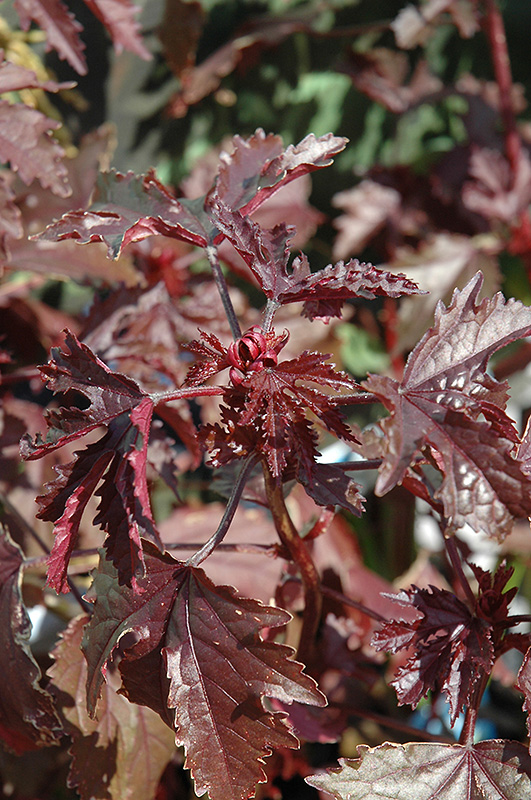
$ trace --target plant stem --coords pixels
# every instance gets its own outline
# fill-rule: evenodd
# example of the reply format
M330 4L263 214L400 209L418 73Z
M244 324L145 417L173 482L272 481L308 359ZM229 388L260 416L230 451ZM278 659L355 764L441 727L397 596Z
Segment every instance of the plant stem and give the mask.
M186 562L187 566L197 567L210 555L223 540L231 524L237 509L246 482L249 476L257 462L257 457L253 454L245 460L235 482L220 523L216 531L204 545L190 558Z
M514 184L519 169L521 153L521 141L517 130L513 102L513 83L504 24L502 15L497 4L496 0L485 0L486 14L484 24L485 32L489 41L495 76L499 91L500 112L504 129L506 155L510 165Z
M474 743L474 734L479 708L489 677L489 673L482 672L479 678L475 683L471 699L466 707L463 728L460 736L459 743L463 745L470 746Z
M241 338L241 330L230 296L227 283L219 262L217 247L209 244L206 248L207 257L211 266L215 282L218 289L234 340Z
M391 717L364 709L359 709L350 705L332 701L329 700L328 707L333 708L342 709L346 711L352 716L375 722L383 727L401 731L405 733L411 738L426 741L455 743L455 740L449 735L432 734L425 730L419 729Z
M154 404L164 403L182 399L191 399L202 396L208 396L223 395L226 391L225 387L213 386L199 386L195 387L185 387L166 393L162 392L150 394L150 397Z
M375 395L369 392L360 392L359 394L337 395L333 398L336 405L347 405L364 404L379 403L380 401Z
M345 471L358 471L378 469L382 463L382 459L373 459L367 460L341 462L333 462L329 464L323 464L326 466L328 465L336 467Z
M322 598L319 574L304 542L297 531L286 507L281 484L277 482L264 462L263 468L267 498L277 532L282 543L299 569L303 586L305 603L301 633L297 655L298 659L304 663L308 663L313 652L316 636L320 622L322 606Z
M274 316L279 307L279 304L272 300L268 299L265 309L262 330L266 333L270 332L272 328Z
M323 595L352 607L358 610L367 616L379 622L387 622L387 619L377 612L367 607L363 604L338 591L325 586L321 586L321 591Z
M474 608L476 603L476 599L469 582L465 575L455 541L453 536L445 537L445 543L447 552L456 575L472 608Z

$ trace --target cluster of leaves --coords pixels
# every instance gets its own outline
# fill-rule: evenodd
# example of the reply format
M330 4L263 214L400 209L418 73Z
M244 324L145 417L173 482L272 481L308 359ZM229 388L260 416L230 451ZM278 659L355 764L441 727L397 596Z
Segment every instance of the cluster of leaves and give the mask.
M309 133L294 145L258 128L212 152L176 191L153 168L140 175L107 168L114 138L108 126L86 136L76 150L63 140L41 93L69 93L73 85L50 79L23 37L8 32L0 74L0 111L2 306L0 440L0 613L6 618L2 668L8 690L0 695L0 739L7 750L0 767L17 796L47 797L45 783L69 750L67 784L85 799L190 796L176 776L190 769L196 795L222 800L291 796L278 788L285 778L307 777L306 791L322 790L341 798L523 798L531 790L531 758L523 741L475 738L480 705L489 681L500 675L514 684L531 730L531 634L514 632L530 615L511 613L515 570L502 563L489 572L468 559L462 533L483 534L495 549L531 518L531 432L512 418L506 376L528 363L531 307L499 293L499 264L509 255L529 274L531 176L525 130L518 129L501 14L493 0L430 0L404 8L391 24L371 26L371 46L346 50L341 74L388 114L409 122L428 105L466 99L462 120L467 137L423 167L381 158L356 186L333 196L339 215L327 265L299 251L322 218L308 203L310 173L318 175L346 153L345 136ZM298 34L311 38L319 32L313 5L255 22L197 64L207 15L199 2L167 2L160 40L169 65L181 82L168 111L181 120L253 53ZM440 534L444 572L415 560L409 580L395 588L364 565L357 536L371 507L401 492L423 502ZM496 86L461 75L455 85L444 84L425 55L444 28L466 39L483 32L491 47ZM82 75L86 70L80 25L61 2L15 1L21 28L41 26L47 44ZM359 718L378 722L380 735L331 772L315 775L308 749L295 759L300 743L348 743L347 732ZM129 0L85 0L120 49L150 58ZM447 699L449 730L463 721L459 742L415 731L386 688L384 652L399 707ZM352 353L345 358L360 381L337 367L339 335L347 330L383 340L389 368L364 375ZM40 783L19 789L11 774L38 749L50 755ZM60 637L44 646L30 626L38 611L60 621ZM226 500L224 510L193 495L204 482ZM335 461L327 444L340 441L348 460ZM394 40L374 48L377 32ZM519 659L515 670L504 660L509 651ZM375 484L351 479L376 473Z

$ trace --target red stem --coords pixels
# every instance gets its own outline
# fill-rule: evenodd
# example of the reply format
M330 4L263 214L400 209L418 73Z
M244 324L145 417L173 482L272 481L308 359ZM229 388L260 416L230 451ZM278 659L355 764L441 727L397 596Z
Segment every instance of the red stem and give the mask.
M512 97L513 82L504 24L502 15L495 0L485 0L486 15L484 22L484 29L489 41L495 76L499 91L499 98L500 112L504 128L505 146L507 157L511 168L514 184L520 163L521 151L521 141L517 129Z
M304 663L308 663L313 652L316 636L320 622L322 607L322 598L319 574L304 542L297 531L286 507L281 484L277 482L264 463L264 475L267 499L277 532L282 543L299 569L303 586L305 603L301 633L297 655L298 659Z

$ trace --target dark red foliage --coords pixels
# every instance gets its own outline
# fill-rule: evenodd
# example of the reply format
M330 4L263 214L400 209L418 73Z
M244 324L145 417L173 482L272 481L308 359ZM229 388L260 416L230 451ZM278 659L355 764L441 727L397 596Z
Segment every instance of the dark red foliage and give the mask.
M494 575L472 564L472 568L478 581L478 594L472 610L451 592L438 588L420 589L414 586L391 597L399 605L405 608L413 608L418 614L414 620L397 618L387 622L374 634L373 643L377 649L395 653L404 650L413 650L405 665L399 667L393 682L401 704L416 705L429 691L444 692L450 705L450 719L453 726L458 715L470 701L475 683L490 673L495 660L504 650L503 641L506 629L510 627L509 606L517 591L515 587L503 592L514 571L502 564Z
M488 680L511 671L504 658L510 649L524 656L516 681L531 730L531 634L515 631L530 615L511 615L513 569L504 563L490 571L468 564L461 528L512 544L531 516L531 423L523 435L509 413L509 363L529 364L529 348L499 354L531 336L531 307L502 295L497 256L509 256L531 277L529 132L515 120L519 104L508 69L501 18L494 0L425 0L358 38L340 63L357 90L382 107L355 148L358 183L330 199L345 212L328 227L341 232L334 242L317 240L296 255L326 216L309 206L311 173L329 166L348 144L343 136L311 134L286 148L280 137L259 129L208 154L180 187L166 186L154 168L141 175L110 170L113 132L108 125L82 140L74 158L67 134L55 139L59 124L23 99L27 93L72 89L0 56L0 253L7 275L1 286L0 509L11 530L0 528L0 608L3 636L0 740L16 754L68 740L68 783L85 800L175 800L187 793L171 786L183 766L191 771L195 795L218 800L247 800L267 781L261 797L289 797L279 784L311 776L311 747L290 759L301 739L351 749L350 738L368 735L375 747L363 746L333 774L309 777L307 783L342 800L523 800L531 791L531 760L522 744L501 739L474 743L476 720ZM294 34L336 38L322 14L308 8L250 21L221 46L210 40L212 18L204 3L167 0L160 39L167 62L181 83L166 112L177 117L216 90L238 63L245 70L260 51ZM492 51L496 86L465 76L451 88L420 51L444 21L467 39L483 28ZM81 26L64 0L13 0L24 31L38 24L50 48L81 74L87 72ZM84 0L120 49L149 59L131 0ZM432 733L414 730L383 682L392 665L398 704L415 707L431 693L433 714L445 696L451 725L464 715L459 743L436 742ZM449 559L415 557L417 497L438 526ZM44 647L38 626L40 610L65 626L58 644ZM422 163L401 154L409 129L422 137ZM395 149L382 139L401 114ZM448 130L430 128L437 103ZM375 119L383 137L370 159ZM66 746L52 763L57 772L65 766ZM376 371L359 384L352 375L365 375L367 360ZM36 607L34 638L26 605ZM380 744L396 730L402 744ZM11 767L7 761L4 792L10 793ZM365 44L382 33L385 48ZM18 798L43 794L13 789ZM222 91L206 103L224 103ZM74 618L70 600L84 611Z

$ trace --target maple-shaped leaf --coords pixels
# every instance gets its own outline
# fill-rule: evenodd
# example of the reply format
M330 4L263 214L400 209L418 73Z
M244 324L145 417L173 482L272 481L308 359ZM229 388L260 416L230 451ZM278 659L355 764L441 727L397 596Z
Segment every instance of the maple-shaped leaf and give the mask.
M346 138L334 136L330 133L320 137L310 134L296 145L290 145L285 150L281 137L271 134L266 135L262 129L258 129L253 135L245 140L238 136L232 137L233 150L232 154L222 153L220 159L221 163L212 196L230 208L241 210L242 214L250 214L255 210L270 196L281 187L303 175L332 164L334 156L343 150L347 143Z
M358 746L359 759L340 759L340 768L331 770L326 774L314 776L305 779L310 785L330 794L338 800L441 800L521 800L531 793L531 759L522 744L506 740L486 740L475 745L412 743L404 745L389 743L373 748Z
M510 164L498 151L485 148L473 148L469 164L470 180L463 185L462 197L464 205L470 210L482 215L489 220L499 220L505 223L510 223L516 220L521 213L526 210L531 199L531 162L526 152L522 153L517 171L514 177Z
M83 30L83 26L79 23L62 0L14 0L14 5L19 17L21 27L27 31L33 21L46 33L46 51L56 50L60 58L65 60L81 75L87 74L87 65L84 53L85 46L79 35ZM152 57L143 44L138 32L139 26L134 17L138 10L129 0L85 0L85 3L105 26L110 34L117 52L125 48L148 60Z
M395 602L407 609L415 608L421 615L413 621L399 618L388 621L375 633L372 644L379 650L394 652L412 647L413 654L404 665L400 666L392 683L396 690L400 704L410 704L414 709L420 700L431 690L444 691L450 705L450 718L452 726L470 697L475 682L484 674L490 674L494 661L494 651L492 626L484 619L474 614L453 593L434 587L425 590L414 586L391 597Z
M109 555L118 567L124 580L132 581L143 569L141 537L160 543L151 512L146 475L147 448L154 403L131 378L112 371L72 334L68 333L65 340L68 350L53 349L50 363L40 369L54 392L79 391L90 401L89 406L84 412L75 406L48 411L46 417L49 428L45 441L39 434L33 442L28 434L22 441L21 450L25 459L36 459L104 425L109 428L103 437L76 454L76 459L69 464L58 468L59 477L48 485L48 493L39 499L40 505L39 518L55 522L55 542L49 558L48 583L59 591L67 591L67 567L75 543L84 508L102 479L102 485L98 492L101 498L95 521L109 534L105 543Z
M522 461L517 458L515 447L518 437L512 421L505 413L508 386L487 375L487 364L492 354L505 345L531 333L531 309L514 299L506 300L500 293L477 304L477 299L482 283L482 276L479 272L461 291L456 290L447 309L439 302L436 311L434 327L427 332L409 356L401 383L384 376L370 375L364 386L381 400L392 415L380 424L385 433L386 451L376 486L377 493L381 495L403 480L408 466L428 446L444 477L435 497L442 500L450 525L457 527L466 524L501 538L511 529L514 518L531 516L530 482Z
M208 194L193 200L185 198L178 200L158 181L153 172L139 177L130 172L125 175L113 171L101 174L96 189L95 200L87 211L79 210L68 213L44 230L38 238L53 241L73 238L80 243L105 241L110 257L117 258L129 242L138 241L152 234L161 234L205 247L219 238L219 232L212 217L211 207L216 201L227 205L223 198L242 205L245 210L255 210L275 191L300 176L330 164L334 154L344 148L346 141L330 134L317 138L311 134L299 144L283 150L280 139L273 137L275 146L270 149L266 135L260 129L247 141L237 138L235 156L223 158L218 179L211 198ZM240 158L240 153L247 148L251 158ZM264 145L268 154L264 161ZM245 187L252 187L249 193Z
M109 561L102 561L91 591L95 604L94 614L87 628L83 645L88 662L88 707L93 714L110 660L118 654L124 694L132 701L152 707L175 729L177 744L185 746L186 766L192 770L197 795L207 792L212 800L245 800L265 778L262 768L264 757L276 746L296 747L298 743L284 723L284 715L266 710L262 697L276 698L288 703L295 701L317 705L326 704L313 681L301 672L302 666L291 659L292 648L261 638L262 629L283 626L290 618L287 612L238 596L234 588L214 585L201 570L188 567L146 543L146 578L141 580L142 594L134 594L131 589L119 585L116 572Z
M278 305L304 301L304 313L308 318L340 316L342 306L346 300L360 297L371 299L377 296L398 297L405 294L416 294L420 292L416 284L400 274L393 274L353 259L346 263L342 261L312 273L307 258L303 255L295 259L288 270L289 242L294 230L282 224L270 230L263 230L256 222L227 206L220 199L211 204L211 213L217 227L233 245L251 269L268 299Z
M131 172L124 174L114 171L99 174L93 202L87 211L80 210L67 213L58 221L48 226L37 238L44 240L55 241L74 239L81 244L102 240L107 245L109 257L116 259L120 256L122 249L131 242L139 241L153 234L160 234L180 239L201 246L206 246L214 230L200 203L194 205L185 199L177 201L152 173L138 177Z
M31 652L29 642L31 630L31 622L22 601L21 570L23 563L23 554L4 528L0 526L0 619L3 641L0 665L5 688L0 695L0 740L11 750L18 754L37 747L48 746L57 742L62 732L61 724L55 710L52 696L40 686L41 672Z
M51 679L49 690L55 698L63 721L65 733L73 739L70 751L72 759L68 777L68 787L77 788L82 800L116 798L131 800L141 796L149 800L154 796L162 772L175 752L174 736L158 715L148 708L132 704L107 683L103 687L96 717L91 719L86 708L86 692L87 664L81 649L83 631L90 618L84 615L72 620L51 655L55 663L47 672Z

